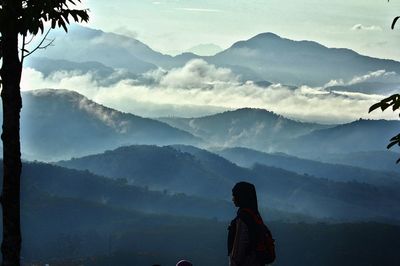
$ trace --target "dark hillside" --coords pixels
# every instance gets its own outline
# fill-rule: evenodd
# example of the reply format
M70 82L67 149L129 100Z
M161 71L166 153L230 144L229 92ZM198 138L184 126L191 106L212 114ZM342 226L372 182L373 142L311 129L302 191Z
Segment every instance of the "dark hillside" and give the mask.
M27 159L48 161L68 158L98 152L128 144L174 144L179 143L194 144L202 141L188 133L158 121L118 111L96 103L76 92L64 90L48 90L24 91L23 96L24 106L21 116L21 133L23 153Z
M323 218L331 218L357 220L365 220L400 219L398 212L400 198L397 189L357 182L336 182L308 175L302 175L279 168L257 165L253 169L242 168L210 152L193 147L177 146L173 147L169 146L162 147L152 146L129 146L100 154L59 162L63 166L82 170L86 169L94 173L112 178L125 178L137 185L148 186L152 189L162 190L166 189L174 192L203 197L227 200L231 199L231 189L236 182L244 180L249 181L255 184L259 193L260 205L266 207Z

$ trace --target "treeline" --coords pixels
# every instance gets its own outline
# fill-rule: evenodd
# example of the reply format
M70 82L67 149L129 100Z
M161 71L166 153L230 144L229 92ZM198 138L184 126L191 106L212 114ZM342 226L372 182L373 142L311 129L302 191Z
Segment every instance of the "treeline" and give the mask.
M83 265L104 266L108 265L131 266L148 266L158 263L162 265L173 265L181 258L188 258L198 265L220 266L228 264L225 249L226 223L211 221L197 221L193 220L188 223L179 223L175 225L164 225L153 227L139 222L134 224L127 230L116 230L110 234L90 233L66 236L61 234L52 241L48 246L41 246L42 249L48 247L47 256L38 260L32 257L26 263L40 262L45 263L53 262L50 265ZM400 227L396 226L374 223L337 224L311 224L299 223L295 224L276 222L270 224L277 242L278 259L274 265L282 266L297 265L314 265L340 266L366 265L371 266L400 265L400 255L396 250L400 243ZM90 253L84 254L88 247L92 249Z

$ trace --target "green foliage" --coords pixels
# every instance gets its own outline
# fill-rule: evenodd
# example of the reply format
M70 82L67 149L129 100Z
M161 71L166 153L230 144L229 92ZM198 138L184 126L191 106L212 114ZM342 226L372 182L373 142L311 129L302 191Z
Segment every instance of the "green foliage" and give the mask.
M397 111L400 107L400 94L395 94L388 97L373 105L369 108L369 112L371 112L375 110L380 108L384 112L387 108L392 107L392 111ZM400 145L400 134L398 134L390 139L390 143L387 146L388 149L392 148L396 143L399 147ZM400 157L396 162L396 163L400 163Z
M76 22L86 22L89 20L88 9L72 9L68 6L75 6L82 1L80 0L21 0L19 7L14 14L17 18L17 27L18 33L24 37L23 41L21 65L24 57L24 53L28 55L40 48L43 41L46 37L48 35L46 34L40 45L30 52L25 49L25 37L30 34L34 36L40 32L43 35L46 21L50 23L52 29L59 27L64 29L67 33L67 25L70 24L70 16ZM3 41L2 36L3 31L8 27L6 12L10 12L4 8L6 4L5 0L0 0L0 60L2 60L2 45ZM0 87L1 89L2 81L0 77Z
M394 28L397 22L400 17L400 16L398 16L394 18L392 22L391 29L395 29ZM388 1L389 3L389 0Z
M394 18L392 23L391 28L394 29L395 25L400 17L400 16L398 16Z
M386 110L388 107L392 106L392 110L395 111L400 108L400 95L398 94L394 94L382 100L378 103L375 104L370 107L369 112L370 112L376 109L381 108L382 111ZM400 146L400 134L397 135L390 139L390 142L387 147L389 149L396 145ZM393 19L391 26L392 31L393 30L400 16L398 16ZM400 163L400 157L396 162L396 163Z
M16 11L18 31L21 35L26 36L29 34L36 35L40 32L44 32L45 25L46 21L51 23L51 28L62 27L67 33L67 26L70 22L68 18L72 17L75 22L87 22L89 18L87 9L70 9L69 6L72 5L74 6L81 2L81 0L23 0L21 3L20 8ZM6 21L5 10L3 7L5 4L2 0L0 3L0 32L3 32L7 25Z

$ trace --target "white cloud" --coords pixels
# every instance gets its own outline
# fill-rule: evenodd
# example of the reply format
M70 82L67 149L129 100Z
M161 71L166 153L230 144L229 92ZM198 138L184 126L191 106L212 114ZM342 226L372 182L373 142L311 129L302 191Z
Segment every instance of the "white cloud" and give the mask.
M315 88L304 86L294 89L278 84L274 84L266 88L256 86L253 82L240 83L237 78L229 69L216 67L201 60L192 60L181 68L177 68L170 71L155 71L147 73L147 77L151 77L154 81L152 85L140 84L135 80L125 79L107 86L100 82L96 81L90 73L80 75L73 72L61 72L46 78L38 72L32 69L24 69L22 84L22 89L56 88L74 90L101 104L120 110L144 116L169 116L173 115L184 116L202 115L225 110L249 107L266 109L285 116L299 120L332 123L348 122L361 118L389 118L394 119L398 116L391 112L375 112L368 115L368 108L373 104L381 100L384 96L344 92L328 92L321 88ZM369 76L380 75L385 75L380 72Z
M226 68L218 68L213 65L208 64L208 63L201 59L196 59L189 61L186 65L181 68L175 68L170 71L160 79L160 85L164 87L169 87L187 89L199 88L204 89L212 89L220 84L224 85L224 84L233 82L238 83L237 77L233 74L231 70Z
M385 70L376 70L378 71L373 71L369 72L366 74L358 76L355 76L351 79L347 81L342 80L344 79L332 80L330 81L322 87L326 88L334 86L344 86L358 84L364 82L387 82L400 83L400 76L395 72L388 72Z
M360 31L381 31L382 29L381 27L374 25L370 25L366 26L361 24L355 24L352 28L351 26L351 30Z
M367 74L361 76L355 77L351 80L349 82L350 86L352 84L356 84L362 82L368 81L375 80L379 78L385 78L397 76L395 72L387 72L384 70L376 70L378 71L370 72Z

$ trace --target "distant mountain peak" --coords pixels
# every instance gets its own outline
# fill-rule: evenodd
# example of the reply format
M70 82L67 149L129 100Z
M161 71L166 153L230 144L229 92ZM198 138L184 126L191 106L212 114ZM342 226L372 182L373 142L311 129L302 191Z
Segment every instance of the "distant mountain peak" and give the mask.
M280 36L274 33L270 32L266 32L258 34L250 39L248 40L252 40L269 39L283 39Z
M212 56L224 50L219 46L215 44L211 43L206 43L204 44L200 44L192 47L187 50L187 52L193 53L200 56Z
M277 115L273 112L269 111L265 109L260 108L244 107L245 108L240 108L236 110L231 111L227 111L225 112L229 112L246 113L257 113L272 114Z
M30 94L34 96L65 96L76 99L83 99L84 97L83 95L75 91L63 89L54 89L48 88L46 89L42 89L30 90L25 92L26 94Z

